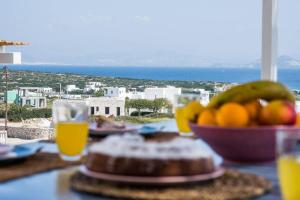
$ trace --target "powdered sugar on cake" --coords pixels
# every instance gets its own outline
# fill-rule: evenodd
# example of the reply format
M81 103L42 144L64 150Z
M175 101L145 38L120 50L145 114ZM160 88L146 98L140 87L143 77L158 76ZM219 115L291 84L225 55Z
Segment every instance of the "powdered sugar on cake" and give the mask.
M90 152L95 153L99 153L104 154L115 157L127 157L138 158L161 159L189 159L208 158L212 156L207 152L199 143L192 139L179 137L172 140L163 142L145 141L143 137L139 135L126 134L124 135L116 135L110 136L98 143L94 144L90 147Z

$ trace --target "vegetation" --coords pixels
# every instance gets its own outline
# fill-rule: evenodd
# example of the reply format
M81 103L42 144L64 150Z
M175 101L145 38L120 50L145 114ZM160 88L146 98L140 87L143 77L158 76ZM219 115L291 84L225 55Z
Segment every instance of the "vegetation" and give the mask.
M93 93L95 97L99 97L104 96L104 90L100 90L96 92L93 91L92 95Z
M47 108L51 109L53 104L53 100L54 101L59 98L55 97L48 97L47 100Z
M116 121L120 121L130 123L139 124L150 123L159 122L165 120L170 120L171 118L167 116L163 117L149 117L133 116L119 116L121 117L116 117L115 119Z
M22 106L24 107L15 104L11 104L8 113L8 119L9 121L18 122L26 119L35 118L50 118L52 115L52 110L48 108L38 109L31 109L30 107ZM0 118L4 118L5 116L5 112L4 110L0 110Z
M52 87L55 91L59 91L59 83L61 83L63 89L67 85L71 84L75 84L78 88L84 88L86 82L94 81L101 82L105 85L108 85L114 87L120 87L135 88L139 91L142 91L146 88L155 86L160 87L164 87L170 85L177 87L186 88L201 88L212 91L216 83L212 81L178 81L150 80L138 79L122 78L106 77L94 76L82 75L66 73L50 73L42 72L24 71L20 71L10 70L9 73L10 74L9 81L9 89L15 89L18 87L47 87ZM4 82L0 82L0 92L4 92ZM82 91L78 91L78 93L82 93ZM98 95L102 95L101 91ZM0 73L2 73L1 69Z
M171 110L172 106L170 102L167 99L159 98L154 100L140 99L126 99L125 106L125 107L128 113L128 109L132 108L137 110L138 114L138 116L141 116L141 111L144 110L150 110L154 113L158 113L160 111L164 108Z

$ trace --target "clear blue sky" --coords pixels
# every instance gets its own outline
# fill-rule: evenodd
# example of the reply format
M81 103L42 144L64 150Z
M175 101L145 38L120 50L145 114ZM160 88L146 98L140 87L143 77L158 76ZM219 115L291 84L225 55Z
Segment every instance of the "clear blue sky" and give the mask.
M23 52L23 61L30 63L88 64L99 65L147 65L162 66L183 65L198 66L213 62L248 63L260 58L261 34L261 0L122 0L8 0L1 1L0 24L0 39L23 40L31 43L29 47L14 48L10 50L19 50ZM300 59L300 0L279 0L279 55L285 54Z

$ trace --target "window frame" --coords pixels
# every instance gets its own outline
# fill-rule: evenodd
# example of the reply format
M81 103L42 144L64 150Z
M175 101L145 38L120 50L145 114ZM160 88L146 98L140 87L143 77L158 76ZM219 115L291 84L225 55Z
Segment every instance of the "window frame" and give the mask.
M110 114L110 107L105 107L105 114L108 115Z

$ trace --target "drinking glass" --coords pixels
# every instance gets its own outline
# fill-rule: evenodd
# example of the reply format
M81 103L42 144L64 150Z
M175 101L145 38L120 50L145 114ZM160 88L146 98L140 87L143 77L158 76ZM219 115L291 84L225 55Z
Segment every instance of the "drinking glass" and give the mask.
M176 97L176 101L174 106L175 108L175 117L178 129L181 136L190 136L194 134L191 132L189 125L189 121L187 120L185 115L186 115L184 107L190 102L193 101L200 101L200 99L199 95L187 94L183 95L179 95Z
M88 109L87 105L83 102L71 102L60 100L56 100L53 104L53 110L52 108L53 116L53 121L55 128L55 133L56 143L60 152L60 155L63 160L67 160L72 161L80 159L87 142L88 134Z
M300 131L295 129L287 131L279 131L277 134L277 146L278 158L277 162L278 166L278 171L282 195L284 200L296 200L300 199Z

